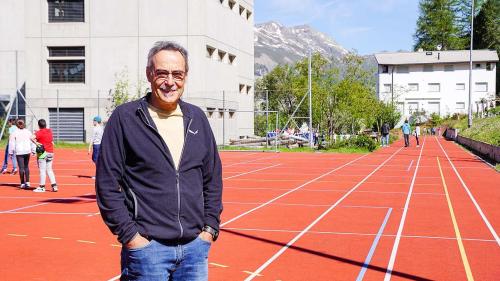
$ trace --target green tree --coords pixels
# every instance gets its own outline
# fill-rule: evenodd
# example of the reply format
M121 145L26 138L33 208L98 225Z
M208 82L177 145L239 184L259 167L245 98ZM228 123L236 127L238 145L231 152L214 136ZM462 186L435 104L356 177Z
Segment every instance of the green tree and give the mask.
M436 50L437 46L441 45L443 50L451 50L464 49L467 43L463 36L465 31L461 30L466 26L459 24L465 22L462 17L467 17L465 7L464 2L457 0L421 0L419 5L420 11L420 15L417 21L417 29L414 35L415 43L414 50L421 48L425 50Z
M146 84L143 80L139 81L137 85L135 85L135 91L133 95L131 95L131 89L133 86L130 82L128 76L128 72L125 68L122 72L115 74L115 87L111 90L109 98L110 102L109 106L106 108L108 115L112 113L114 109L120 105L133 100L139 98L144 94L146 88Z

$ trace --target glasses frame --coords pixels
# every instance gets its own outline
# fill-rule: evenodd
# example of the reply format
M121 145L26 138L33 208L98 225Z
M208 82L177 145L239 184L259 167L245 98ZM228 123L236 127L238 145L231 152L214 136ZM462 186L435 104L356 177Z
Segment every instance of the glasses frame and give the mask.
M154 79L162 83L171 79L175 82L181 82L185 81L186 77L186 71L178 70L171 71L163 70L151 70L152 75ZM176 77L176 75L180 75L183 77ZM160 77L160 75L165 76L167 77Z

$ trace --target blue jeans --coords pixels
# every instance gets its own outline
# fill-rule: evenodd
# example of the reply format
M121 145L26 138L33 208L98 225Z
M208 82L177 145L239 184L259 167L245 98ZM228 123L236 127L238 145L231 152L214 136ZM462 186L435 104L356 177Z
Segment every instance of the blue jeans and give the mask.
M178 280L201 281L208 280L208 253L211 246L211 243L198 237L192 241L185 244L168 244L153 240L145 246L140 248L128 249L123 246L121 254L121 265L122 271L121 280L136 280L151 281Z
M96 165L97 163L100 151L100 144L93 144L92 160Z
M382 144L382 146L386 146L389 145L389 134L385 135L382 135L382 140L381 138Z
M9 145L8 142L5 151L4 161L3 165L2 170L6 170L8 167L9 154L8 153L9 149ZM17 167L17 164L15 152L12 157L12 163L13 169L14 171Z

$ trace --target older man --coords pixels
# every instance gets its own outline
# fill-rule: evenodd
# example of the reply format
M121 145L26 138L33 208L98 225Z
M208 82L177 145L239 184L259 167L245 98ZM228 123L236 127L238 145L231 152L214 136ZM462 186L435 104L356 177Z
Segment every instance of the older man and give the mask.
M156 43L149 52L146 73L152 91L139 100L119 106L112 114L107 124L101 144L101 153L98 161L96 185L97 201L104 221L123 245L121 254L122 280L208 280L208 252L212 242L217 239L220 224L222 185L221 164L214 137L205 114L197 107L181 100L189 70L187 51L177 43L162 41Z

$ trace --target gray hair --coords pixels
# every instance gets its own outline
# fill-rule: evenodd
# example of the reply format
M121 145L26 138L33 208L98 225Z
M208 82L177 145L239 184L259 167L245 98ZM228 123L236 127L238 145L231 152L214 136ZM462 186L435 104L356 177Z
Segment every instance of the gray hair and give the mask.
M188 53L186 49L177 43L176 43L172 41L157 41L149 51L148 56L148 60L147 67L150 68L153 66L152 58L159 52L164 50L177 51L182 55L185 61L185 70L187 73L189 69L188 60Z

